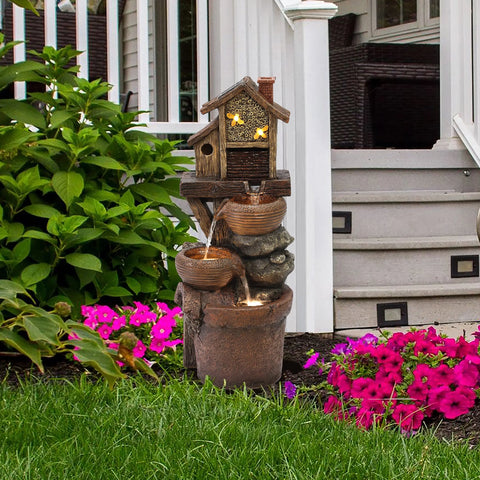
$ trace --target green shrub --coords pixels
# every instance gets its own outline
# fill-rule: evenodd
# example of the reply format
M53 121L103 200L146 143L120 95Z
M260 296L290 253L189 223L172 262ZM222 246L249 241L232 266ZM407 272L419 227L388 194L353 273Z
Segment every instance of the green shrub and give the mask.
M193 239L187 232L194 223L172 202L172 197L179 197L179 180L176 175L190 159L172 155L175 143L160 139L136 128L135 113L122 113L119 106L104 99L110 87L100 80L90 81L76 77L77 67L68 66L79 52L68 47L58 50L46 46L36 62L29 61L0 68L0 89L5 89L14 79L31 81L45 86L45 91L30 94L28 100L0 99L0 207L0 278L12 280L24 287L41 307L53 307L57 301L64 301L73 306L73 315L78 317L80 305L128 303L135 299L147 304L159 299L172 300L179 278L173 265L178 245ZM0 56L13 46L8 43L0 52ZM173 222L167 214L179 220Z

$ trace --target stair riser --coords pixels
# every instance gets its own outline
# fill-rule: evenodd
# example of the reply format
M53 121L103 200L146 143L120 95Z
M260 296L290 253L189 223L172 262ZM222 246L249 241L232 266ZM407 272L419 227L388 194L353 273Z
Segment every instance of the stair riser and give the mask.
M423 236L476 235L476 217L480 206L480 202L445 202L423 203L411 203L351 204L343 203L333 204L333 211L352 212L352 225L351 234L334 234L338 238L359 238Z
M397 191L420 190L454 190L458 192L480 192L480 170L476 169L468 170L470 175L466 176L463 169L440 169L436 170L424 169L337 169L332 171L332 185L333 191L342 192L350 191L354 192L363 191Z
M334 250L334 287L351 286L374 286L411 285L470 282L476 277L451 278L451 256L466 255L479 255L480 249L476 248L448 248L444 249L412 250L385 250L381 251L357 250Z
M368 328L377 328L377 304L401 302L407 302L408 325L425 325L434 323L471 322L480 320L480 295L474 296L430 297L356 299L335 299L335 329ZM383 327L386 331L389 327Z

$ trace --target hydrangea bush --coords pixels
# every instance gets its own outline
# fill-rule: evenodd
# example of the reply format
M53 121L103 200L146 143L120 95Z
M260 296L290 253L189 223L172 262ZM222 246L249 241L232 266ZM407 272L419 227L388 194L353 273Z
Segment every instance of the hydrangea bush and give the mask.
M436 414L448 419L454 419L468 412L474 405L480 385L479 331L474 334L475 339L469 342L463 336L457 340L440 335L431 327L426 329L404 333L386 334L379 338L371 333L357 340L347 339L346 343L337 344L332 351L332 361L326 364L315 352L305 363L304 368L320 367L320 373L328 370L327 385L331 393L324 406L325 413L334 415L337 419L354 421L358 427L368 429L375 424L387 424L393 422L399 426L402 432L412 434L420 428L424 419Z
M182 357L182 329L182 310L178 307L170 309L166 303L157 302L154 308L136 301L133 306L125 306L119 307L115 310L106 305L82 306L81 312L84 319L83 324L96 331L101 337L109 348L118 351L121 337L125 337L125 332L133 333L136 344L132 346L132 353L135 358L142 359L150 366L155 363L165 366L180 366ZM123 367L123 362L117 362Z

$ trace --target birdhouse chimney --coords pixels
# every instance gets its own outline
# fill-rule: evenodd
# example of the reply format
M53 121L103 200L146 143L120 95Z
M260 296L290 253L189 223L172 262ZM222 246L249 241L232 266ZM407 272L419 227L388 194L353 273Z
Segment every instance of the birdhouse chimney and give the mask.
M270 103L274 103L273 96L273 86L276 77L259 77L257 83L258 83L259 93L261 93L264 98Z

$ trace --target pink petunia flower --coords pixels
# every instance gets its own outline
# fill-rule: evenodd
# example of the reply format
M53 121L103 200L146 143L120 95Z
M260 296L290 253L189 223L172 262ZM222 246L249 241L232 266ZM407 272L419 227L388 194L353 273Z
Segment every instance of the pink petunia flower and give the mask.
M170 335L172 332L172 327L168 325L164 325L159 322L153 326L151 330L151 334L153 338L167 339Z
M398 404L395 408L392 414L392 417L396 423L400 426L402 430L406 431L417 430L421 427L422 422L424 418L424 414L417 406L409 404Z
M183 344L183 340L181 339L176 339L172 340L168 340L164 342L165 347L175 349L176 346L180 344Z
M100 326L97 331L102 339L106 340L109 339L112 329L108 324L105 323L101 325Z
M289 381L285 381L284 384L284 393L287 398L292 399L296 396L296 392L297 388L296 387L293 383Z
M157 353L161 353L164 349L165 347L165 343L163 338L155 337L151 340L149 348L153 351Z
M125 315L123 315L115 317L112 323L112 330L115 331L119 330L125 326L126 324L126 319Z
M358 428L362 428L366 430L369 430L375 421L381 417L375 412L366 408L360 408L356 414L356 424Z
M428 382L430 386L439 385L444 385L449 386L454 380L455 376L454 372L452 368L445 364L442 364L437 367L431 369L431 374L428 378Z
M307 369L316 364L319 357L319 353L315 352L317 353L312 354L303 366L304 369Z
M410 398L411 398L417 402L423 403L426 399L428 394L428 388L425 383L420 381L416 380L407 388L407 392Z
M438 405L438 410L448 419L454 419L466 413L474 406L475 396L470 394L471 390L469 391L464 387L458 387L456 390L450 391L444 394Z
M95 311L97 318L100 323L111 323L114 317L118 316L117 315L115 311L109 307L105 305L96 305L96 309Z
M134 348L132 352L134 356L138 358L142 358L144 355L146 351L146 347L141 340L138 340L137 344Z
M458 385L469 387L473 387L478 384L479 374L478 366L465 359L460 362L459 364L454 367L455 380Z

